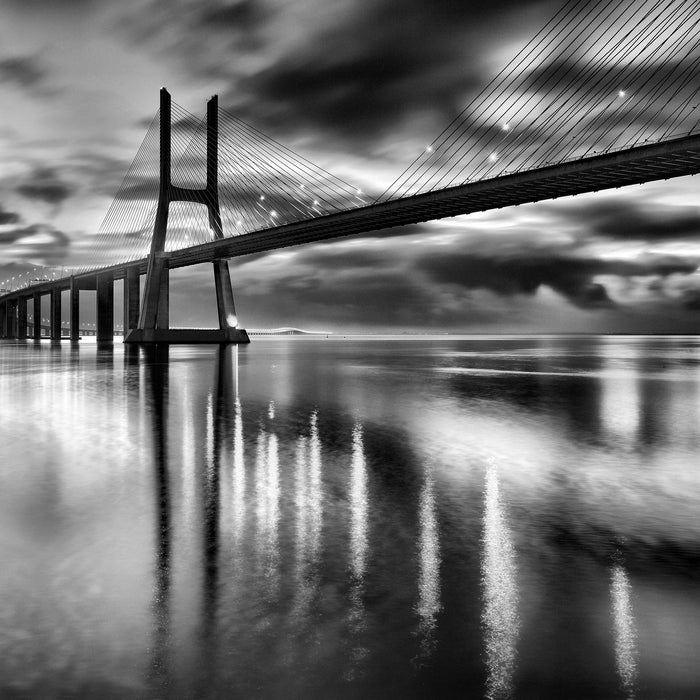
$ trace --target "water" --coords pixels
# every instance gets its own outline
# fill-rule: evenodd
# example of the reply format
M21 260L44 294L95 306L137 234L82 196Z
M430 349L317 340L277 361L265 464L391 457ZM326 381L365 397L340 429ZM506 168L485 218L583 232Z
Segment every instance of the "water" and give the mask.
M4 343L0 348L0 694L1 698L218 698L700 698L700 469L700 340L696 338L612 337L255 339L249 348L173 347L168 354L127 354L119 344L107 351L83 341L79 347Z

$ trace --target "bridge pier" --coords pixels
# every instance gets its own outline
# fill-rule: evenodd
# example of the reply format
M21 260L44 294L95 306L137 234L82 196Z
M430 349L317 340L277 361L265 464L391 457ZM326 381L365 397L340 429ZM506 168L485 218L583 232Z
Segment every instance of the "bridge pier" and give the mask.
M62 334L61 327L61 290L55 286L50 293L51 302L50 303L50 337L53 342L60 342Z
M138 323L140 308L140 275L139 268L134 266L127 268L124 280L123 295L123 320L124 336L130 330L138 327Z
M97 275L97 330L97 343L113 343L114 337L114 277L112 273L102 273Z
M17 323L17 300L8 300L5 305L5 314L3 326L3 337L10 339L16 339Z
M7 314L8 316L7 302L2 302L4 303L0 303L0 337L5 338L7 337Z
M41 325L42 321L41 314L41 293L35 292L32 297L33 301L33 338L36 342L41 339Z
M156 326L158 329L169 330L169 261L164 257L161 263L159 287L156 315Z
M70 342L78 342L80 339L79 317L80 305L80 286L72 275L70 282Z
M27 327L28 305L28 297L20 297L18 300L18 323L17 336L19 340L27 340Z

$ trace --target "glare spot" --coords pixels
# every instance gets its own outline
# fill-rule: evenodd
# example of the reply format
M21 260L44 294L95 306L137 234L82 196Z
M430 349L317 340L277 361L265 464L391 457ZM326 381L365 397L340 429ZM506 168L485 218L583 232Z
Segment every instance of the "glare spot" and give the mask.
M228 314L227 317L227 322L231 328L236 328L238 324L237 316L234 314Z

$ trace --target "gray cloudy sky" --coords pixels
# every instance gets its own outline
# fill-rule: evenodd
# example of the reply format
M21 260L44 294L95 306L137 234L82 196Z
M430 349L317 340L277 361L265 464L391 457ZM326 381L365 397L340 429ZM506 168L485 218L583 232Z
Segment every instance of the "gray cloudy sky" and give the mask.
M200 115L210 94L219 94L221 105L326 169L369 192L381 192L560 7L561 1L335 0L61 0L3 0L0 17L0 281L39 265L70 266L89 235L97 231L156 109L159 87L166 85L178 103ZM697 178L679 179L440 221L388 232L236 259L231 264L239 314L246 327L286 325L328 329L421 329L483 331L697 332L700 318L700 207ZM183 323L214 322L210 274L193 268L173 274L173 317Z

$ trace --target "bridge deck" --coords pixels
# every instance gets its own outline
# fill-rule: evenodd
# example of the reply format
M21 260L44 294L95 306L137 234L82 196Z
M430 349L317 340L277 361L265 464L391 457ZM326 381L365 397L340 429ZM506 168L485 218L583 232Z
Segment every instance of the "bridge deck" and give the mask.
M700 173L700 134L657 143L639 146L615 152L476 182L363 207L299 222L213 241L169 253L169 266L175 268L272 250L295 245L353 235L459 215L601 190ZM125 276L127 267L138 267L143 274L146 270L147 260L143 259L75 275L76 282L91 280L100 272L110 272L118 279ZM7 294L0 298L8 299L28 296L35 292L44 294L55 288L68 289L71 281L67 278L43 283Z

